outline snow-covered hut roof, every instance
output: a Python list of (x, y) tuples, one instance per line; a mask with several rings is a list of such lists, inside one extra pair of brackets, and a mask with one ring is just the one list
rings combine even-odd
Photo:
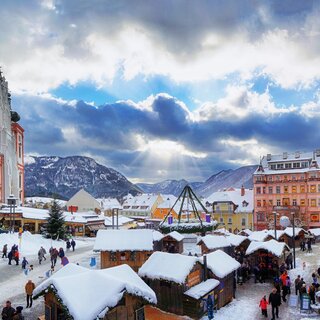
[(155, 279), (171, 281), (176, 283), (183, 284), (196, 263), (199, 261), (197, 257), (161, 252), (154, 252), (142, 266), (139, 270), (138, 274), (142, 277), (146, 277), (151, 279)]
[(162, 240), (165, 235), (164, 235), (160, 232), (156, 230), (153, 230), (153, 239), (154, 241), (158, 241)]
[[(293, 237), (293, 229), (292, 227), (288, 227), (284, 229), (284, 233), (290, 237)], [(301, 232), (305, 233), (305, 234), (309, 233), (304, 229), (299, 227), (295, 227), (295, 236), (296, 236)]]
[(201, 298), (218, 286), (220, 283), (221, 282), (215, 279), (209, 279), (205, 281), (200, 283), (200, 284), (194, 286), (185, 292), (184, 293), (184, 294), (193, 298), (197, 300)]
[(267, 230), (264, 230), (260, 231), (253, 231), (248, 237), (249, 240), (252, 241), (265, 241), (268, 237), (269, 236), (274, 236)]
[(94, 246), (93, 250), (96, 251), (153, 251), (153, 234), (152, 230), (99, 230), (96, 237)]
[[(118, 224), (119, 226), (123, 226), (123, 225), (132, 223), (134, 220), (130, 218), (123, 216), (119, 215), (118, 218)], [(107, 226), (112, 226), (112, 217), (104, 217), (104, 224)], [(116, 217), (114, 217), (114, 222), (116, 225)]]
[(223, 278), (230, 274), (232, 272), (236, 270), (241, 266), (240, 263), (226, 253), (221, 250), (217, 250), (213, 252), (208, 254), (207, 255), (207, 266), (213, 273), (213, 274), (219, 278)]
[(98, 197), (97, 202), (98, 200), (102, 209), (103, 210), (120, 209), (122, 209), (122, 207), (118, 200), (115, 198), (99, 198)]
[(200, 238), (197, 244), (200, 245), (202, 241), (208, 249), (211, 250), (227, 247), (231, 246), (229, 239), (228, 241), (228, 236), (226, 236), (220, 235), (222, 236), (216, 235), (207, 235), (205, 236)]
[(170, 234), (164, 235), (164, 237), (169, 236), (179, 242), (183, 240), (184, 238), (184, 236), (178, 232), (176, 231), (171, 231), (173, 232), (168, 233)]
[(268, 241), (262, 242), (256, 241), (252, 241), (246, 251), (246, 255), (249, 255), (258, 250), (262, 249), (267, 251), (273, 254), (278, 257), (280, 257), (283, 253), (286, 250), (290, 251), (290, 248), (283, 242), (279, 242), (273, 239)]
[[(157, 303), (156, 296), (152, 289), (146, 285), (138, 275), (127, 265), (123, 265), (107, 269), (97, 270), (90, 270), (74, 264), (70, 263), (55, 273), (49, 278), (36, 287), (33, 293), (34, 296), (40, 295), (47, 289), (53, 285), (57, 293), (75, 320), (82, 320), (95, 319), (99, 316), (106, 314), (109, 309), (116, 306), (126, 292), (133, 295), (141, 297), (151, 303)], [(73, 290), (75, 282), (77, 285), (77, 290)], [(90, 301), (90, 307), (88, 307), (88, 301)]]
[(238, 234), (244, 233), (248, 235), (248, 236), (252, 234), (254, 232), (252, 230), (248, 229), (245, 229), (241, 230)]
[(320, 236), (320, 228), (315, 228), (307, 230), (312, 234), (317, 237)]
[(236, 235), (231, 233), (229, 234), (228, 234), (226, 238), (227, 238), (227, 239), (230, 243), (231, 245), (236, 247), (238, 246), (244, 241), (248, 239), (246, 236)]

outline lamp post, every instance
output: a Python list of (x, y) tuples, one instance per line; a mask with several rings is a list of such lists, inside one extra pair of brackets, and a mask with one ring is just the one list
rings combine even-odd
[(291, 212), (292, 218), (293, 236), (293, 265), (295, 269), (296, 267), (296, 259), (295, 244), (295, 212), (293, 212), (295, 211)]
[(276, 216), (278, 215), (276, 211), (273, 212), (274, 218), (274, 230), (275, 238), (277, 241), (277, 237), (276, 222)]
[(14, 216), (15, 212), (16, 200), (18, 200), (14, 197), (13, 193), (12, 195), (11, 193), (7, 199), (7, 202), (10, 208), (10, 228), (12, 233), (14, 233), (14, 229), (15, 221)]

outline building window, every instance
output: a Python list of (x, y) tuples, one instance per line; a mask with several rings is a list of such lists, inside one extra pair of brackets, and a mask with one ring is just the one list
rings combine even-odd
[(272, 181), (272, 176), (268, 176), (268, 181)]
[(305, 199), (301, 199), (300, 202), (300, 206), (305, 206)]
[(305, 162), (301, 162), (301, 168), (305, 168), (309, 167), (309, 164), (306, 160)]
[(266, 187), (263, 187), (263, 194), (267, 193), (266, 192)]
[(281, 200), (279, 199), (276, 200), (276, 205), (279, 206), (281, 206)]
[(310, 185), (310, 191), (311, 193), (315, 193), (316, 191), (316, 185)]
[(269, 200), (269, 205), (272, 206), (273, 206), (273, 200)]
[(318, 198), (318, 205), (320, 208), (320, 198)]
[(242, 226), (246, 226), (246, 218), (242, 218), (241, 224)]
[(132, 251), (131, 253), (130, 251), (130, 261), (136, 261), (136, 251)]
[(276, 165), (275, 164), (271, 164), (270, 169), (272, 170), (276, 170)]
[(110, 252), (110, 261), (117, 261), (116, 254), (116, 252)]
[(316, 199), (311, 199), (311, 207), (316, 207)]
[(257, 183), (258, 182), (262, 181), (262, 177), (260, 176), (259, 175), (256, 179)]
[(294, 184), (292, 187), (292, 193), (296, 193), (297, 192), (297, 188)]
[(300, 168), (300, 162), (294, 162), (293, 164), (293, 168)]
[(305, 185), (300, 185), (300, 192), (303, 193), (305, 192)]
[(220, 223), (223, 223), (224, 222), (223, 217), (220, 217)]
[(278, 163), (277, 165), (277, 169), (283, 169), (284, 167), (283, 163)]
[(296, 181), (296, 176), (294, 174), (292, 177), (293, 182), (295, 179)]
[(290, 201), (289, 198), (283, 198), (282, 201), (283, 206), (289, 206), (290, 205)]
[(261, 187), (257, 187), (256, 189), (256, 193), (259, 194), (261, 194)]
[(266, 204), (266, 200), (263, 200), (263, 205), (265, 208)]
[(121, 252), (120, 259), (121, 261), (125, 261), (126, 260), (126, 256), (125, 252)]
[(295, 206), (297, 206), (297, 200), (295, 199), (292, 200), (292, 205)]
[(257, 200), (257, 207), (261, 207), (261, 200)]
[(258, 212), (257, 215), (257, 221), (265, 221), (265, 214), (262, 212)]
[(228, 220), (228, 224), (232, 224), (232, 218), (229, 217)]
[(276, 186), (276, 193), (279, 194), (280, 194), (280, 186)]
[(276, 176), (276, 180), (279, 181), (280, 181), (280, 176)]
[(318, 191), (320, 194), (320, 184), (318, 184)]
[(284, 186), (284, 193), (288, 193), (288, 186)]
[(292, 168), (292, 164), (290, 163), (286, 163), (285, 166), (286, 169), (291, 169)]
[(268, 193), (271, 194), (273, 193), (273, 188), (272, 187), (268, 187)]

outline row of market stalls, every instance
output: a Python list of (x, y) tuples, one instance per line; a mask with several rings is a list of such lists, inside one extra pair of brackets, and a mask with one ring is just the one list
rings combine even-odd
[[(72, 265), (65, 267), (57, 272), (36, 289), (36, 295), (44, 295), (46, 313), (54, 312), (72, 315), (76, 320), (101, 318), (107, 320), (124, 319), (182, 319), (186, 315), (194, 319), (200, 319), (206, 312), (209, 297), (215, 308), (220, 308), (231, 302), (235, 295), (237, 270), (242, 266), (235, 258), (240, 251), (252, 265), (264, 262), (267, 266), (270, 262), (279, 264), (285, 259), (291, 248), (284, 242), (279, 242), (273, 238), (272, 231), (254, 232), (247, 236), (231, 234), (227, 232), (220, 232), (199, 237), (196, 243), (201, 249), (201, 254), (197, 256), (188, 255), (184, 249), (184, 235), (175, 231), (165, 235), (153, 230), (98, 230), (93, 251), (100, 252), (101, 270), (92, 270)], [(71, 282), (81, 283), (81, 288), (76, 294), (68, 292), (65, 286)], [(109, 288), (111, 283), (109, 277), (113, 278), (115, 288)], [(279, 238), (284, 235), (290, 235), (290, 229), (282, 234), (278, 234)], [(93, 301), (97, 295), (95, 302), (89, 306), (84, 301)], [(85, 304), (87, 310), (81, 310)]]

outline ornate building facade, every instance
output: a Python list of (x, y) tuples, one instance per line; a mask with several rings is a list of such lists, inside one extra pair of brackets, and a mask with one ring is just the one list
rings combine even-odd
[(288, 216), (291, 221), (294, 217), (296, 226), (305, 228), (320, 227), (320, 171), (319, 167), (320, 157), (320, 150), (302, 153), (301, 152), (289, 153), (285, 152), (281, 155), (273, 155), (269, 154), (263, 157), (260, 164), (253, 177), (254, 183), (254, 225), (256, 230), (261, 230), (267, 228), (273, 229), (276, 221), (276, 226), (279, 226), (279, 221), (282, 215)]
[(5, 204), (9, 195), (13, 195), (18, 199), (18, 203), (23, 203), (24, 199), (24, 130), (18, 123), (20, 117), (17, 112), (13, 111), (11, 108), (11, 95), (8, 89), (8, 84), (5, 78), (0, 71), (0, 203)]

